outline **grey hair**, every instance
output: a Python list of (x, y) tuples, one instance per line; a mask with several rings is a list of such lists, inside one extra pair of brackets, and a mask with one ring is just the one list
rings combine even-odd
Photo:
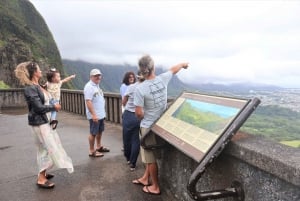
[(138, 63), (139, 69), (141, 73), (144, 77), (148, 77), (150, 75), (154, 68), (154, 62), (152, 58), (148, 55), (145, 55), (139, 59)]

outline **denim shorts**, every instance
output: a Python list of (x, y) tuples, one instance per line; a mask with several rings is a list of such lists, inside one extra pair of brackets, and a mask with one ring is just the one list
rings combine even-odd
[(99, 122), (95, 122), (91, 119), (89, 119), (90, 130), (90, 134), (95, 135), (96, 135), (103, 132), (104, 130), (104, 119), (101, 119), (97, 121)]

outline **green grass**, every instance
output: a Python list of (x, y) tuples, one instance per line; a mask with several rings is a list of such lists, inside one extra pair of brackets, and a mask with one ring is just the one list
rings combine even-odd
[(292, 140), (290, 141), (280, 141), (280, 143), (293, 147), (298, 148), (300, 148), (300, 140)]
[(1, 80), (0, 81), (0, 89), (6, 89), (10, 88), (10, 86), (6, 84)]
[(5, 45), (5, 41), (1, 40), (0, 41), (0, 47), (4, 47)]

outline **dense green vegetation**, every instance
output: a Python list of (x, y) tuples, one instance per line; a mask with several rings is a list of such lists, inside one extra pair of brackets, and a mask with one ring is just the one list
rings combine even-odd
[[(262, 135), (277, 141), (283, 144), (294, 147), (300, 147), (300, 113), (284, 108), (277, 106), (271, 105), (269, 106), (260, 106), (249, 118), (244, 124), (241, 129), (241, 131), (256, 135)], [(177, 118), (194, 125), (205, 129), (218, 134), (218, 129), (222, 128), (226, 125), (227, 121), (213, 114), (207, 112), (203, 113), (200, 112), (187, 103), (185, 103), (172, 115)]]
[(51, 65), (61, 66), (61, 59), (58, 50), (54, 41), (52, 35), (42, 17), (36, 10), (31, 3), (27, 1), (13, 0), (1, 0), (0, 7), (0, 12), (1, 32), (0, 37), (6, 41), (10, 38), (14, 37), (20, 39), (27, 44), (36, 59), (45, 59), (46, 55), (47, 62)]
[[(1, 62), (0, 69), (0, 80), (2, 80), (11, 87), (20, 87), (18, 80), (13, 76), (14, 68), (20, 63), (26, 61), (37, 61), (44, 73), (50, 67), (55, 66), (58, 70), (64, 74), (60, 55), (58, 49), (51, 33), (49, 30), (47, 25), (41, 15), (39, 14), (30, 1), (20, 0), (0, 0), (0, 58)], [(71, 86), (69, 83), (64, 86), (70, 88)]]
[[(286, 145), (300, 148), (300, 113), (291, 110), (277, 106), (260, 106), (249, 118), (244, 124), (241, 129), (241, 131), (252, 134), (257, 135), (262, 135), (277, 141), (281, 143)], [(215, 133), (219, 133), (219, 129), (225, 128), (224, 127), (228, 121), (227, 120), (208, 112), (200, 112), (189, 104), (185, 102), (173, 115), (175, 117), (191, 124)]]
[(6, 89), (11, 88), (1, 80), (0, 81), (0, 89)]
[(253, 134), (266, 136), (271, 138), (279, 142), (284, 142), (284, 144), (294, 145), (294, 147), (300, 147), (300, 142), (299, 144), (300, 136), (300, 113), (293, 111), (289, 109), (277, 106), (271, 105), (269, 106), (259, 106), (249, 119), (245, 123), (242, 127), (241, 130), (245, 132)]
[(292, 140), (290, 141), (280, 141), (280, 143), (290, 146), (298, 148), (300, 148), (300, 140)]

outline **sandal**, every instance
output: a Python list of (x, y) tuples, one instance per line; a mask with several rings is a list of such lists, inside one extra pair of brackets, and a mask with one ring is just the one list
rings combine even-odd
[(159, 195), (162, 193), (160, 192), (154, 192), (150, 191), (150, 190), (148, 186), (144, 186), (144, 188), (142, 190), (143, 192), (148, 194), (155, 195)]
[(51, 127), (52, 125), (52, 129), (55, 130), (57, 126), (58, 122), (57, 120), (51, 120), (50, 125)]
[(91, 153), (90, 152), (89, 157), (100, 157), (105, 156), (103, 154), (97, 151), (95, 151)]
[(144, 186), (150, 186), (151, 184), (150, 183), (146, 184), (142, 183), (139, 179), (136, 179), (131, 182), (134, 184)]
[(46, 174), (45, 177), (47, 179), (51, 179), (55, 176), (51, 174), (50, 174)]
[(111, 151), (107, 148), (103, 146), (99, 147), (101, 148), (95, 149), (99, 152), (109, 152)]
[(39, 188), (50, 189), (54, 188), (55, 184), (54, 186), (54, 183), (52, 183), (47, 180), (44, 184), (42, 184), (36, 183), (36, 184)]

